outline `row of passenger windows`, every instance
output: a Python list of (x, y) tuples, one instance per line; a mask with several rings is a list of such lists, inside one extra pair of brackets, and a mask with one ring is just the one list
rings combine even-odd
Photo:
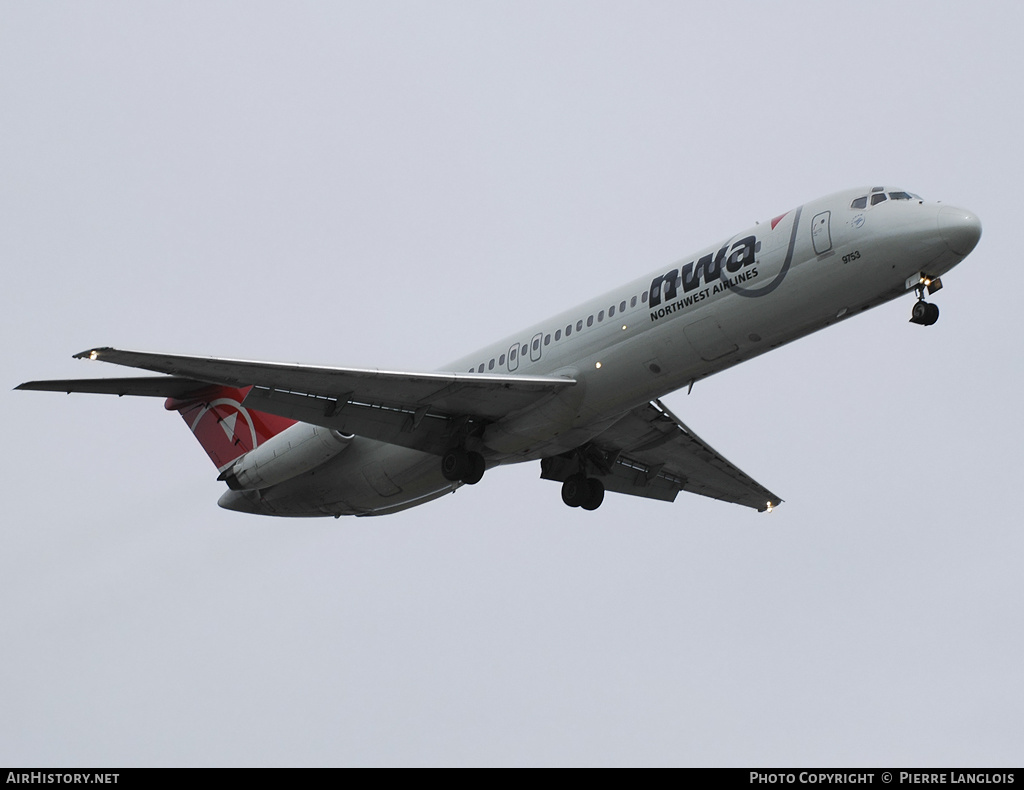
[(910, 199), (922, 200), (919, 196), (915, 194), (902, 191), (897, 191), (885, 193), (876, 188), (870, 196), (861, 196), (853, 200), (851, 204), (851, 209), (863, 209), (867, 207), (869, 200), (872, 207), (888, 199), (895, 200), (912, 200)]
[[(553, 341), (557, 342), (583, 330), (584, 326), (591, 327), (596, 323), (602, 323), (606, 318), (611, 319), (617, 314), (624, 313), (627, 309), (627, 303), (624, 299), (617, 305), (610, 306), (607, 311), (601, 310), (596, 316), (592, 314), (585, 319), (578, 320), (575, 324), (567, 324), (563, 331), (560, 327), (552, 334), (547, 332), (542, 338), (538, 336), (532, 340), (532, 355), (538, 358), (542, 342), (545, 347)], [(494, 370), (496, 365), (501, 367), (506, 365), (506, 354), (501, 354), (497, 359), (493, 358), (488, 361), (468, 370), (469, 373), (482, 373)], [(512, 369), (518, 366), (518, 358), (527, 356), (531, 350), (531, 344), (525, 344), (520, 347), (513, 347), (508, 353), (507, 361)], [(628, 308), (635, 308), (638, 302), (647, 303), (649, 293), (645, 291), (640, 297), (634, 296), (629, 300)]]

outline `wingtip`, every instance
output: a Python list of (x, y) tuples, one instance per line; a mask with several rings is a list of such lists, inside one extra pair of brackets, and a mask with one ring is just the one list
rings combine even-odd
[(102, 352), (113, 350), (109, 347), (95, 347), (73, 355), (73, 359), (84, 359), (95, 360), (99, 358)]

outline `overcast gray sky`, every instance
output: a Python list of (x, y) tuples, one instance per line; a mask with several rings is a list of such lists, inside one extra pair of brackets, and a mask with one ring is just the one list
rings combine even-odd
[[(692, 765), (1021, 765), (1024, 706), (1021, 563), (1022, 377), (1019, 258), (1024, 13), (1018, 3), (624, 3), (620, 2), (186, 3), (0, 3), (0, 323), (5, 341), (4, 519), (0, 535), (0, 764), (60, 765), (655, 764)], [(684, 494), (673, 505), (610, 495), (597, 513), (569, 510), (535, 464), (492, 471), (481, 485), (384, 519), (271, 520), (219, 510), (216, 472), (178, 417), (155, 400), (8, 391), (25, 379), (124, 374), (69, 357), (92, 345), (340, 365), (427, 370), (820, 194), (874, 182), (892, 184), (976, 211), (985, 228), (979, 248), (944, 280), (941, 320), (931, 329), (908, 324), (911, 295), (667, 397), (667, 404), (724, 455), (788, 501), (770, 516)], [(401, 273), (382, 294), (374, 272)]]

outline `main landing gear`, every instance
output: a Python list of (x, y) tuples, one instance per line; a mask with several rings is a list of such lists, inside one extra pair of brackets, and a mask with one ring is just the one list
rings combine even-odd
[(579, 507), (588, 511), (596, 510), (603, 503), (605, 492), (604, 478), (610, 480), (617, 454), (612, 454), (588, 443), (567, 452), (541, 459), (541, 479), (562, 482), (561, 494), (563, 502), (570, 507)]
[(911, 323), (927, 326), (935, 324), (939, 317), (939, 309), (937, 305), (925, 301), (925, 292), (926, 288), (929, 295), (942, 288), (941, 279), (922, 277), (916, 287), (918, 298), (912, 309)]
[(587, 478), (583, 473), (577, 473), (567, 478), (562, 484), (562, 498), (564, 503), (571, 507), (580, 507), (585, 510), (590, 511), (596, 510), (603, 502), (605, 490), (602, 482), (595, 478)]
[(442, 475), (448, 480), (454, 482), (461, 482), (468, 485), (473, 485), (481, 481), (486, 468), (485, 461), (480, 453), (473, 451), (467, 451), (462, 448), (453, 448), (445, 453), (442, 457), (441, 464)]

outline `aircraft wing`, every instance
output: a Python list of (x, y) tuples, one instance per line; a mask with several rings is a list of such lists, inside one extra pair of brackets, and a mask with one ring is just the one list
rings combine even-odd
[[(539, 377), (457, 373), (419, 373), (331, 367), (171, 355), (96, 347), (75, 356), (168, 374), (195, 381), (237, 388), (252, 387), (244, 401), (246, 407), (432, 453), (443, 453), (461, 433), (535, 405), (577, 382), (565, 377)], [(60, 382), (59, 392), (71, 382)]]
[[(655, 400), (631, 411), (594, 439), (585, 452), (588, 460), (607, 490), (672, 502), (682, 490), (764, 511), (783, 501), (732, 464), (702, 440), (659, 401)], [(578, 461), (573, 457), (559, 456), (542, 460), (542, 478), (562, 481), (578, 470)]]

